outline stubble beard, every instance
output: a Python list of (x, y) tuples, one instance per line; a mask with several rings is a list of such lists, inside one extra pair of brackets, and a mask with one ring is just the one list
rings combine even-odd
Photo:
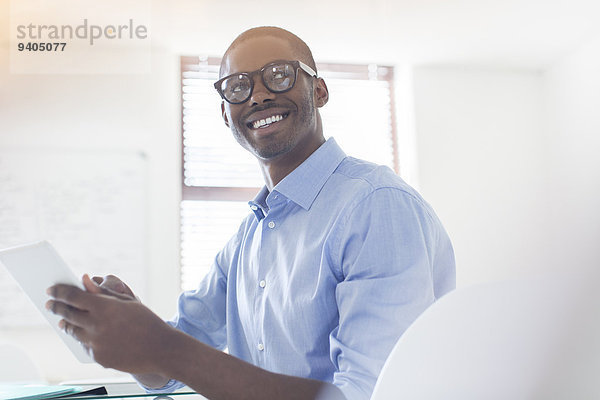
[(276, 158), (289, 152), (296, 146), (303, 136), (301, 130), (314, 125), (313, 117), (314, 104), (313, 97), (307, 95), (298, 108), (298, 112), (296, 116), (299, 126), (293, 126), (289, 128), (292, 132), (287, 132), (282, 135), (280, 139), (276, 140), (260, 145), (255, 141), (251, 134), (246, 131), (242, 124), (241, 132), (237, 127), (233, 127), (232, 131), (234, 136), (239, 143), (256, 157), (262, 160), (270, 160)]

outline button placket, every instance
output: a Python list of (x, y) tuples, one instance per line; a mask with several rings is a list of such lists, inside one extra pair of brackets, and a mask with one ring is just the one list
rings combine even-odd
[[(268, 244), (276, 238), (267, 232), (270, 230), (274, 230), (277, 225), (275, 221), (269, 220), (278, 214), (278, 206), (281, 201), (269, 201), (267, 204), (269, 212), (261, 222), (265, 224), (260, 227), (263, 235), (261, 240)], [(256, 294), (256, 304), (259, 305), (260, 313), (264, 318), (265, 314), (264, 303), (266, 294), (266, 279), (260, 279), (260, 277), (265, 277), (266, 271), (263, 266), (271, 264), (262, 259), (259, 270), (259, 275), (258, 286)], [(263, 327), (260, 323), (258, 318), (256, 329), (257, 334), (256, 348), (261, 359), (264, 357), (265, 346), (263, 341), (264, 335)], [(272, 200), (281, 200), (281, 196), (274, 195)]]

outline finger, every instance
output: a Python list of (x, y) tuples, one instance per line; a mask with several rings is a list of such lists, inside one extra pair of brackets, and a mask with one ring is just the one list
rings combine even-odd
[(89, 275), (88, 274), (84, 274), (82, 278), (82, 280), (84, 287), (88, 292), (97, 294), (102, 292), (102, 291), (98, 283), (94, 280), (90, 279)]
[(66, 321), (73, 324), (80, 326), (86, 326), (90, 325), (91, 321), (90, 315), (87, 311), (83, 311), (64, 303), (59, 301), (49, 300), (46, 304), (46, 309), (53, 313), (62, 317)]
[[(118, 298), (124, 300), (131, 300), (136, 298), (131, 291), (120, 279), (113, 275), (108, 275), (103, 278), (103, 285), (98, 286), (93, 282), (89, 280), (89, 277), (84, 276), (84, 285), (88, 291), (92, 291), (92, 289), (94, 293), (101, 293), (110, 296)], [(96, 286), (93, 289), (92, 286)]]
[(127, 294), (133, 296), (133, 294), (128, 286), (120, 279), (114, 275), (108, 275), (104, 277), (104, 280), (101, 286), (109, 289), (118, 293)]
[(137, 296), (136, 296), (132, 290), (126, 283), (122, 282), (123, 285), (125, 289), (124, 293), (131, 296), (131, 297), (135, 298), (139, 300)]
[(58, 326), (67, 334), (71, 336), (81, 343), (84, 348), (89, 352), (87, 344), (87, 340), (88, 338), (85, 329), (74, 324), (68, 322), (64, 320), (60, 320)]
[(104, 280), (102, 286), (112, 290), (119, 293), (124, 293), (125, 291), (125, 286), (121, 280), (115, 276), (113, 275), (108, 275), (104, 277)]
[(92, 297), (93, 295), (75, 286), (63, 284), (57, 284), (47, 289), (47, 294), (57, 300), (82, 310), (88, 310), (92, 304)]
[(125, 294), (119, 293), (110, 289), (102, 287), (100, 287), (101, 293), (104, 295), (108, 296), (122, 300), (130, 301), (132, 300), (136, 300), (136, 298), (127, 294)]

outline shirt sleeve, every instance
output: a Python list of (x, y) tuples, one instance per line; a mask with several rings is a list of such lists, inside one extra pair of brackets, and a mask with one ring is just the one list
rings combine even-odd
[(332, 382), (338, 386), (349, 400), (369, 398), (385, 360), (402, 333), (435, 300), (433, 274), (435, 257), (454, 257), (449, 254), (436, 254), (441, 226), (428, 207), (419, 199), (399, 189), (393, 188), (377, 189), (353, 206), (341, 224), (336, 246), (338, 250), (337, 262), (341, 269), (342, 281), (336, 286), (336, 299), (339, 312), (339, 324), (330, 335), (331, 359), (336, 368)]

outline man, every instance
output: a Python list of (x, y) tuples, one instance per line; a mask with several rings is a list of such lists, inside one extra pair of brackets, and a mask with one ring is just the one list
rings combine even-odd
[[(368, 399), (383, 363), (400, 335), (424, 309), (455, 286), (454, 259), (450, 240), (433, 211), (416, 192), (388, 169), (345, 156), (332, 138), (325, 142), (319, 109), (328, 102), (328, 89), (323, 79), (317, 77), (315, 63), (306, 44), (290, 32), (277, 28), (254, 28), (241, 34), (225, 53), (216, 87), (223, 99), (221, 106), (223, 118), (240, 144), (257, 157), (266, 185), (250, 204), (252, 211), (216, 258), (211, 271), (195, 291), (181, 294), (177, 318), (166, 324), (137, 300), (125, 284), (111, 276), (104, 279), (84, 277), (85, 291), (62, 285), (51, 287), (48, 308), (62, 316), (61, 326), (85, 345), (99, 364), (131, 373), (149, 390), (169, 391), (184, 383), (209, 398), (311, 399), (315, 398)], [(221, 352), (227, 346), (230, 355)]]

